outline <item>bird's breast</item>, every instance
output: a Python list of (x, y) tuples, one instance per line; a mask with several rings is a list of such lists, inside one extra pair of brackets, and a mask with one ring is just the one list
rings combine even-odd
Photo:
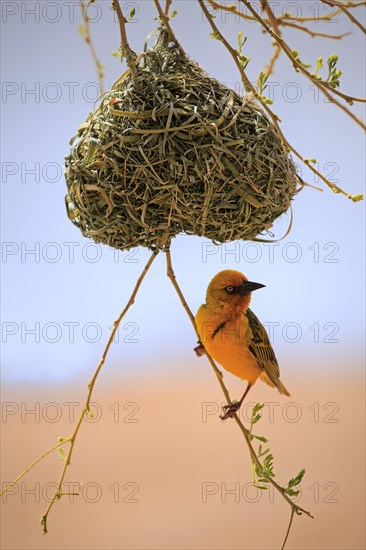
[(196, 319), (197, 327), (202, 343), (205, 347), (208, 353), (228, 371), (240, 378), (254, 382), (261, 372), (255, 359), (248, 349), (252, 336), (247, 317), (242, 314), (238, 317), (234, 319), (226, 320), (203, 311), (198, 313)]

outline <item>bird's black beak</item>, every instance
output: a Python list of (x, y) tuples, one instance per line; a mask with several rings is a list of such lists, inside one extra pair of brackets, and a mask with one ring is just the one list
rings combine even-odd
[(249, 294), (251, 292), (261, 288), (266, 287), (263, 284), (249, 281), (245, 281), (240, 289), (240, 294), (245, 295)]

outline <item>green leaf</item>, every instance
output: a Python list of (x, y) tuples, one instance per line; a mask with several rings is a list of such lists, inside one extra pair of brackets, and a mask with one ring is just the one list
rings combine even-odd
[(268, 439), (263, 436), (261, 436), (253, 435), (253, 437), (260, 441), (264, 443), (267, 443), (268, 441)]
[(267, 80), (269, 76), (269, 74), (262, 71), (259, 75), (257, 79), (257, 83), (259, 88), (260, 94), (263, 94), (264, 90), (267, 88), (266, 83)]
[(243, 39), (243, 33), (241, 30), (238, 34), (238, 50), (240, 53), (242, 49), (247, 40), (247, 38), (245, 35)]
[(243, 31), (240, 31), (238, 34), (238, 47), (240, 51), (242, 45), (242, 41)]
[(251, 423), (254, 424), (258, 422), (260, 420), (261, 416), (262, 415), (258, 414), (256, 415), (252, 418)]
[(358, 202), (363, 200), (364, 199), (364, 195), (360, 194), (356, 195), (351, 196), (351, 200), (354, 202)]
[(243, 54), (239, 53), (238, 55), (240, 60), (240, 63), (243, 69), (245, 70), (245, 69), (249, 63), (251, 59)]
[(273, 459), (273, 455), (271, 454), (269, 455), (265, 458), (264, 463), (266, 465), (270, 463)]
[(306, 471), (305, 469), (302, 469), (295, 477), (289, 480), (288, 485), (289, 488), (295, 486), (299, 484), (304, 476), (304, 475)]
[(87, 33), (84, 25), (80, 25), (77, 30), (78, 30), (78, 33), (84, 38), (86, 37)]
[(123, 47), (120, 45), (117, 51), (113, 51), (112, 54), (112, 55), (116, 57), (120, 57), (122, 63), (125, 57), (125, 53)]
[(63, 448), (61, 447), (60, 446), (57, 450), (57, 455), (63, 463), (65, 460), (65, 452)]
[(323, 66), (323, 58), (321, 57), (320, 56), (317, 60), (316, 65), (316, 69), (315, 74), (316, 76), (319, 71)]
[(170, 20), (171, 19), (177, 16), (178, 14), (178, 13), (175, 9), (170, 16)]
[(215, 32), (210, 33), (210, 36), (215, 39), (220, 41), (222, 40), (221, 37), (217, 31), (213, 31)]
[(304, 62), (299, 60), (299, 62), (304, 68), (309, 69), (307, 68), (311, 67), (311, 64), (307, 63)]
[(259, 456), (262, 457), (267, 454), (270, 450), (271, 449), (267, 449), (259, 453)]
[(300, 55), (298, 51), (296, 50), (292, 50), (291, 54), (294, 59), (298, 59), (299, 55)]
[(135, 15), (136, 11), (135, 7), (133, 7), (130, 12), (128, 20), (128, 22), (131, 22)]
[(336, 66), (338, 59), (338, 55), (336, 54), (331, 54), (328, 59), (327, 63), (330, 71)]
[(301, 490), (294, 490), (290, 488), (286, 488), (284, 491), (284, 493), (290, 496), (295, 496), (299, 495), (300, 491)]
[(258, 412), (264, 407), (264, 402), (263, 404), (259, 403), (258, 403), (254, 405), (252, 412), (252, 416), (256, 414)]

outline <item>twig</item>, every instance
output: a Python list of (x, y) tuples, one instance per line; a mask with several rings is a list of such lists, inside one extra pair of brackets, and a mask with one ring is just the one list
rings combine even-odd
[[(329, 90), (346, 101), (346, 102), (351, 104), (354, 102), (366, 102), (366, 98), (358, 98), (345, 94), (334, 88), (327, 82), (315, 79), (307, 69), (292, 55), (292, 51), (283, 39), (283, 38), (273, 31), (263, 19), (253, 8), (248, 0), (240, 0), (253, 15), (266, 31), (280, 46), (295, 67), (300, 71), (326, 95), (329, 100), (339, 106), (365, 130), (366, 130), (366, 126), (350, 111), (338, 102), (329, 94), (327, 96), (326, 91)], [(324, 90), (325, 87), (328, 90)]]
[(172, 3), (172, 0), (166, 0), (165, 8), (164, 12), (165, 16), (168, 16), (170, 7)]
[(124, 54), (126, 58), (127, 64), (131, 72), (133, 79), (135, 79), (136, 73), (136, 54), (132, 51), (130, 47), (127, 39), (126, 28), (127, 21), (122, 11), (118, 0), (112, 0), (112, 5), (117, 15), (120, 30), (121, 42), (121, 47)]
[[(278, 26), (291, 27), (295, 28), (312, 36), (313, 37), (318, 37), (316, 36), (332, 39), (339, 40), (351, 33), (346, 33), (338, 35), (327, 34), (327, 33), (316, 32), (303, 25), (304, 22), (314, 22), (314, 18), (298, 17), (292, 15), (287, 12), (280, 17), (275, 18), (277, 22)], [(238, 10), (236, 6), (237, 5), (227, 6), (223, 4), (219, 4), (214, 0), (208, 0), (214, 9), (231, 12), (241, 17), (246, 20), (255, 21), (257, 20), (253, 17)], [(338, 9), (335, 13), (317, 17), (317, 21), (321, 20), (325, 21), (333, 19), (342, 10)], [(270, 18), (262, 18), (266, 23), (270, 23)], [(298, 23), (293, 23), (289, 21), (295, 21)]]
[(347, 32), (340, 34), (336, 35), (328, 34), (329, 33), (316, 32), (304, 26), (291, 22), (282, 21), (278, 23), (282, 26), (284, 26), (294, 28), (304, 32), (308, 34), (312, 37), (321, 37), (330, 39), (339, 40), (343, 39), (343, 38), (352, 34), (351, 32)]
[[(186, 56), (185, 52), (178, 41), (171, 27), (167, 13), (164, 13), (163, 9), (161, 7), (159, 0), (154, 0), (155, 5), (159, 14), (160, 19), (163, 24), (166, 28), (170, 37), (170, 38), (177, 46), (181, 55)], [(166, 12), (167, 8), (168, 7), (169, 10), (169, 6), (167, 6), (166, 6), (165, 10)]]
[[(289, 47), (283, 39), (279, 29), (277, 20), (273, 13), (273, 12), (268, 3), (268, 0), (261, 0), (262, 9), (266, 12), (274, 30), (273, 32), (265, 21), (253, 10), (253, 13), (257, 19), (268, 33), (275, 39), (275, 43), (283, 50), (294, 66), (303, 72), (308, 79), (318, 87), (331, 103), (335, 104), (366, 131), (366, 125), (344, 105), (340, 103), (329, 93), (329, 89), (344, 99), (349, 103), (355, 99), (350, 96), (347, 96), (336, 90), (326, 82), (317, 80), (303, 65), (299, 60), (292, 55), (292, 52)], [(242, 0), (245, 5), (248, 5), (247, 0)], [(366, 101), (366, 99), (359, 99), (359, 101)], [(252, 10), (251, 5), (250, 8)]]
[[(136, 283), (135, 287), (127, 304), (122, 312), (115, 322), (111, 334), (94, 375), (88, 385), (88, 392), (86, 401), (73, 433), (67, 440), (70, 441), (70, 446), (64, 462), (60, 477), (51, 500), (45, 512), (41, 518), (41, 523), (43, 527), (43, 534), (47, 534), (47, 522), (48, 516), (56, 500), (60, 499), (62, 495), (62, 485), (67, 469), (70, 464), (76, 438), (84, 418), (90, 411), (89, 407), (92, 394), (96, 380), (104, 363), (109, 350), (110, 346), (114, 339), (116, 332), (121, 321), (129, 309), (133, 304), (138, 291), (141, 284), (150, 267), (157, 255), (155, 251), (149, 259)], [(59, 443), (56, 447), (60, 445)]]
[[(270, 28), (271, 17), (263, 18), (255, 11), (247, 0), (240, 0), (253, 15), (250, 16), (250, 20), (259, 22), (264, 28), (269, 35), (273, 38), (280, 48), (284, 51), (291, 61), (291, 63), (320, 89), (331, 103), (334, 103), (359, 125), (366, 131), (365, 124), (346, 107), (334, 99), (331, 93), (337, 95), (350, 104), (354, 102), (366, 102), (366, 98), (357, 98), (343, 93), (331, 86), (328, 82), (315, 79), (309, 71), (296, 59), (292, 56), (292, 51), (281, 36), (277, 29), (277, 33)], [(287, 26), (294, 27), (313, 36), (320, 36), (339, 40), (349, 33), (345, 33), (342, 35), (329, 35), (325, 33), (318, 33), (307, 28), (293, 23), (287, 23), (286, 19), (295, 20), (299, 22), (305, 21), (307, 18), (297, 18), (286, 14), (280, 18), (273, 17), (278, 26)], [(249, 19), (249, 16), (241, 12), (234, 6), (227, 6), (221, 5), (213, 0), (207, 0), (214, 8), (232, 12), (245, 19)], [(273, 73), (273, 64), (279, 56), (275, 53), (274, 61), (270, 60), (269, 69)], [(337, 13), (322, 17), (322, 19), (332, 19)], [(267, 0), (262, 1), (263, 10), (266, 5), (272, 11), (269, 7)]]
[(7, 492), (22, 478), (34, 467), (49, 454), (63, 445), (71, 441), (71, 437), (68, 437), (63, 439), (49, 449), (39, 457), (32, 463), (15, 479), (0, 492), (0, 496), (1, 496)]
[(83, 18), (84, 22), (83, 31), (84, 39), (90, 50), (97, 72), (100, 90), (101, 94), (103, 94), (105, 89), (104, 84), (104, 78), (103, 65), (101, 64), (96, 52), (93, 42), (91, 38), (90, 27), (90, 21), (89, 17), (87, 13), (87, 9), (91, 3), (89, 0), (88, 4), (84, 4), (84, 0), (79, 0), (79, 3)]
[(291, 512), (290, 519), (287, 531), (285, 536), (284, 541), (281, 547), (281, 550), (284, 550), (286, 544), (291, 528), (295, 512), (295, 511), (292, 507)]
[(277, 43), (274, 43), (274, 51), (269, 61), (267, 66), (265, 67), (264, 72), (269, 75), (269, 76), (273, 74), (275, 64), (279, 57), (282, 50), (281, 49)]
[[(344, 3), (338, 2), (331, 0), (322, 0), (323, 2), (324, 3), (333, 7), (338, 7), (351, 21), (354, 24), (363, 32), (366, 34), (366, 29), (353, 15), (353, 14), (349, 11)], [(354, 6), (350, 5), (349, 7), (356, 7), (356, 5)]]
[[(280, 32), (278, 21), (266, 0), (261, 0), (261, 6), (263, 11), (267, 14), (269, 21), (271, 25), (275, 30), (278, 35), (281, 36), (281, 30)], [(274, 42), (275, 49), (274, 53), (271, 57), (266, 71), (269, 76), (273, 73), (275, 64), (281, 52), (281, 49), (278, 43)]]
[[(194, 317), (188, 305), (181, 289), (178, 283), (173, 269), (171, 256), (169, 248), (165, 250), (167, 265), (167, 274), (173, 286), (176, 291), (183, 306), (190, 320), (198, 339), (200, 339), (199, 333), (198, 333)], [(245, 427), (236, 413), (234, 415), (235, 420), (243, 435), (249, 450), (252, 461), (255, 463), (259, 471), (263, 472), (263, 467), (252, 445), (249, 432)], [(300, 515), (303, 513), (312, 518), (311, 513), (300, 507), (290, 499), (288, 495), (284, 492), (284, 488), (279, 485), (271, 476), (268, 476), (268, 481), (281, 495), (290, 506), (292, 511)], [(223, 376), (213, 360), (205, 349), (205, 353), (215, 373), (220, 385), (228, 405), (232, 403), (229, 393), (223, 380)], [(286, 542), (292, 522), (292, 519), (286, 534), (285, 542)]]
[(258, 100), (273, 122), (283, 143), (283, 145), (297, 157), (314, 173), (331, 188), (333, 192), (342, 194), (355, 202), (361, 200), (362, 196), (358, 195), (354, 196), (348, 193), (333, 183), (329, 180), (311, 164), (309, 160), (303, 157), (289, 142), (284, 135), (280, 127), (278, 115), (273, 112), (263, 100), (262, 98), (250, 81), (241, 65), (238, 57), (238, 53), (228, 42), (216, 25), (202, 0), (197, 0), (200, 5), (202, 10), (209, 22), (215, 34), (224, 45), (232, 57), (239, 71), (245, 88), (252, 92), (253, 96)]
[[(219, 10), (230, 12), (241, 17), (246, 20), (253, 21), (257, 21), (254, 17), (247, 14), (238, 10), (236, 4), (228, 6), (224, 4), (220, 4), (214, 0), (208, 0), (214, 9)], [(314, 17), (297, 17), (287, 12), (281, 16), (276, 19), (282, 26), (287, 20), (296, 21), (300, 23), (309, 22), (314, 22)], [(332, 19), (342, 11), (338, 8), (335, 12), (321, 16), (318, 16), (316, 20), (319, 21), (328, 21)], [(264, 20), (268, 23), (268, 18)]]
[[(281, 17), (281, 21), (283, 20), (287, 20), (296, 21), (300, 23), (313, 22), (315, 21), (315, 20), (314, 16), (310, 17), (297, 17), (287, 12)], [(316, 21), (329, 21), (333, 19), (334, 19), (335, 16), (339, 14), (341, 10), (337, 9), (335, 12), (331, 13), (321, 16), (320, 15), (316, 17)]]

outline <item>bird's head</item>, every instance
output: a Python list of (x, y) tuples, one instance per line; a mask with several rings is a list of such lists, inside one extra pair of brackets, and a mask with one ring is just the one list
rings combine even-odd
[(215, 306), (237, 306), (241, 311), (245, 311), (249, 305), (251, 297), (251, 292), (265, 286), (265, 285), (249, 281), (247, 277), (239, 271), (231, 270), (225, 270), (218, 273), (211, 281), (207, 289), (206, 299), (206, 303)]

